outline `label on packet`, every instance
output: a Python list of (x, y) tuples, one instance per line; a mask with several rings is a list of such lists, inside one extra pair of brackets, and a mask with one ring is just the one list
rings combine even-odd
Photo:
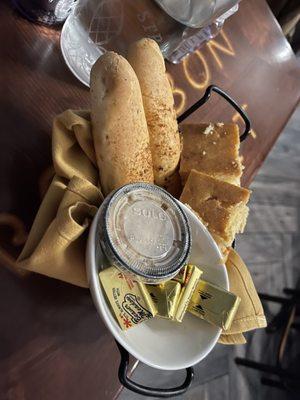
[(143, 322), (148, 320), (157, 314), (157, 310), (144, 284), (133, 279), (125, 275), (116, 268), (113, 266), (99, 272), (100, 281), (103, 287), (110, 305), (122, 330), (126, 330)]
[(221, 328), (225, 331), (229, 329), (236, 313), (241, 299), (234, 294), (211, 283), (201, 280), (199, 280), (188, 307), (188, 311), (194, 315), (212, 324)]

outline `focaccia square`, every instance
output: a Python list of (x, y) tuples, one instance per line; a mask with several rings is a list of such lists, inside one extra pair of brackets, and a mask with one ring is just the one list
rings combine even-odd
[(183, 142), (183, 147), (180, 165), (180, 173), (183, 185), (185, 183), (189, 174), (192, 169), (205, 173), (216, 178), (239, 186), (243, 168), (239, 155), (239, 150), (240, 142), (238, 125), (232, 124), (217, 123), (215, 124), (187, 124), (181, 126)]
[(249, 211), (246, 205), (250, 196), (250, 191), (244, 188), (220, 180), (192, 169), (180, 198), (181, 202), (186, 203), (198, 214), (205, 224), (212, 235), (218, 239), (218, 241), (223, 241), (224, 246), (230, 247), (237, 233), (242, 233), (244, 229)]

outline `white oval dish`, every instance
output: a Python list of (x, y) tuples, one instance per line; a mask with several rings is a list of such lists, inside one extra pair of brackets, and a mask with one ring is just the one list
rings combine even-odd
[[(115, 319), (106, 300), (104, 292), (100, 284), (98, 275), (101, 269), (107, 265), (101, 250), (97, 228), (99, 211), (94, 218), (90, 231), (87, 248), (87, 272), (91, 293), (98, 312), (108, 328), (119, 343), (137, 359), (150, 366), (158, 369), (171, 370), (183, 369), (196, 364), (208, 355), (215, 345), (221, 333), (220, 329), (188, 313), (184, 318), (182, 323), (178, 323), (159, 318), (155, 318), (126, 331), (122, 331)], [(189, 208), (182, 204), (181, 205), (188, 218), (190, 224), (192, 240), (192, 248), (189, 262), (199, 266), (203, 272), (202, 278), (207, 280), (225, 289), (229, 290), (229, 285), (227, 273), (225, 266), (222, 262), (222, 256), (216, 244), (206, 228)]]

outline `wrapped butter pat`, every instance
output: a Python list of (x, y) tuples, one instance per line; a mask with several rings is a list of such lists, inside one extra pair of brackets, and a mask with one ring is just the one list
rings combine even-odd
[(203, 280), (200, 280), (197, 285), (190, 302), (188, 309), (192, 314), (205, 320), (208, 322), (221, 328), (225, 331), (229, 329), (236, 313), (240, 302), (240, 298), (234, 294), (217, 286)]
[(136, 281), (120, 272), (116, 267), (113, 266), (99, 272), (99, 276), (100, 280), (112, 309), (119, 324), (122, 330), (126, 330), (153, 317), (157, 314), (157, 310), (146, 288), (145, 284)]
[(188, 307), (189, 303), (196, 288), (198, 282), (201, 276), (202, 272), (197, 266), (193, 265), (187, 265), (186, 276), (184, 283), (182, 287), (180, 296), (177, 309), (175, 316), (175, 320), (181, 323)]
[(174, 319), (175, 314), (181, 290), (181, 286), (179, 282), (171, 280), (159, 285), (147, 285), (148, 291), (157, 309), (157, 316), (164, 318), (170, 319)]
[(185, 267), (181, 268), (177, 275), (173, 278), (173, 280), (179, 282), (180, 284), (184, 284), (186, 278), (187, 266), (183, 266)]

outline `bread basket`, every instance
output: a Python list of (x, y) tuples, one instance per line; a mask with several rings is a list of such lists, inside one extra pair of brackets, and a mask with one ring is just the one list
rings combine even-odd
[[(193, 341), (193, 335), (196, 331), (193, 325), (193, 316), (187, 316), (178, 331), (174, 333), (168, 324), (175, 324), (170, 321), (153, 320), (137, 327), (130, 333), (121, 331), (108, 308), (98, 278), (98, 273), (103, 261), (100, 247), (97, 243), (97, 224), (99, 216), (99, 211), (95, 217), (90, 230), (87, 251), (87, 271), (91, 292), (96, 308), (110, 331), (114, 335), (121, 358), (118, 374), (121, 384), (128, 389), (141, 395), (168, 398), (182, 394), (188, 390), (194, 375), (192, 366), (202, 360), (214, 347), (221, 333), (221, 329), (211, 326), (203, 321), (195, 321), (203, 323), (199, 331), (204, 332), (209, 329), (201, 349), (201, 335)], [(206, 260), (200, 259), (202, 265), (207, 265), (204, 269), (204, 276), (225, 289), (229, 288), (228, 278), (225, 266), (220, 261), (222, 256), (217, 246), (206, 228), (186, 206), (182, 205), (190, 222), (193, 233), (197, 240), (191, 255), (191, 262), (197, 263), (199, 255), (205, 253)], [(183, 383), (176, 387), (167, 389), (157, 388), (151, 388), (134, 382), (127, 376), (130, 353), (136, 358), (150, 366), (159, 369), (174, 370), (186, 368), (186, 377)], [(237, 103), (225, 92), (214, 84), (207, 88), (203, 97), (178, 117), (178, 124), (182, 122), (190, 115), (210, 99), (212, 92), (215, 92), (225, 99), (241, 116), (245, 124), (245, 129), (240, 137), (241, 141), (245, 140), (251, 129), (249, 118)], [(182, 349), (182, 360), (177, 349), (184, 344), (183, 334), (187, 345)], [(198, 245), (204, 245), (206, 252), (197, 249)], [(163, 344), (169, 341), (172, 345), (168, 348)], [(157, 343), (156, 352), (151, 348)], [(160, 334), (162, 344), (158, 343)], [(144, 350), (148, 347), (148, 351)]]

